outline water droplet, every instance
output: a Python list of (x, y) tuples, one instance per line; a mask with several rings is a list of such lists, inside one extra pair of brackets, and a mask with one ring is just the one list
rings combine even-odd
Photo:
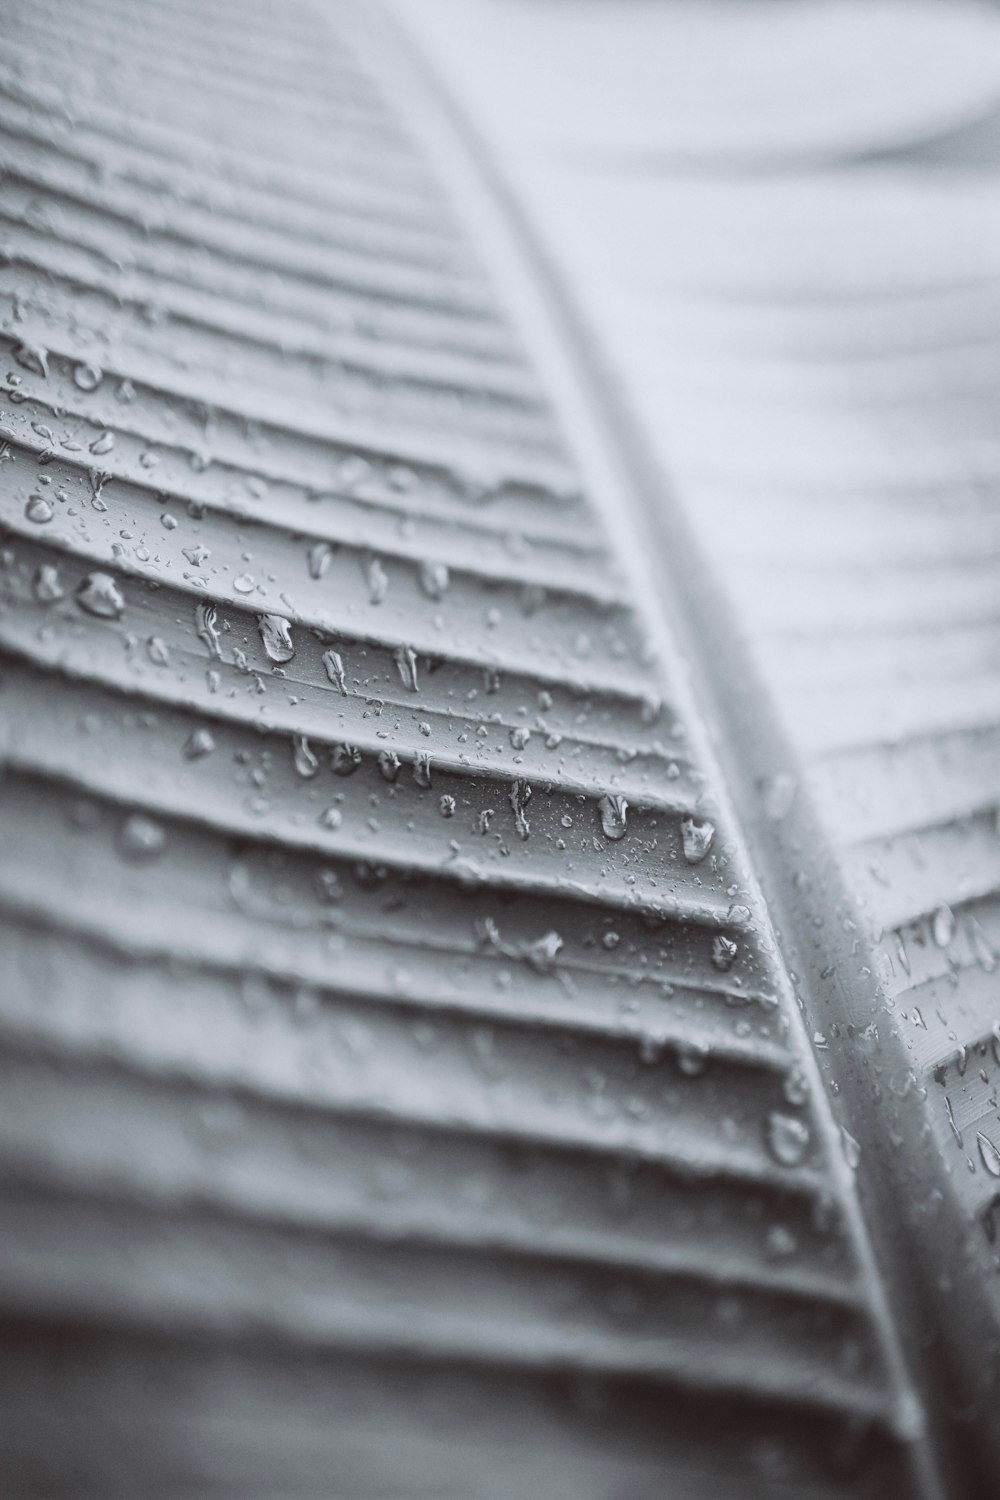
[(321, 579), (329, 568), (333, 553), (332, 547), (327, 542), (318, 542), (309, 547), (307, 554), (308, 571), (311, 577), (316, 580)]
[(804, 1073), (798, 1067), (793, 1067), (783, 1078), (782, 1089), (785, 1097), (790, 1104), (800, 1106), (804, 1104), (808, 1097), (808, 1084)]
[(406, 645), (401, 645), (394, 651), (394, 659), (403, 687), (413, 692), (418, 692), (417, 657), (413, 647)]
[(166, 667), (170, 664), (169, 649), (162, 637), (155, 635), (149, 638), (147, 642), (147, 654), (151, 662), (156, 666)]
[(349, 491), (361, 484), (368, 476), (371, 470), (369, 462), (358, 455), (349, 455), (339, 463), (337, 471), (337, 482), (343, 488)]
[(418, 752), (415, 756), (413, 766), (413, 778), (416, 785), (422, 789), (429, 789), (431, 785), (431, 759), (428, 752)]
[(616, 841), (624, 837), (627, 830), (627, 815), (628, 803), (625, 797), (615, 794), (607, 794), (599, 800), (598, 807), (602, 830), (606, 838)]
[(956, 925), (954, 915), (949, 905), (942, 905), (933, 914), (931, 924), (932, 937), (935, 944), (940, 948), (945, 948), (950, 944), (955, 935)]
[(25, 516), (28, 521), (38, 525), (46, 524), (52, 520), (54, 513), (53, 505), (42, 495), (34, 494), (29, 497), (25, 509)]
[(682, 818), (681, 827), (684, 858), (691, 864), (698, 863), (705, 858), (713, 841), (715, 830), (714, 825), (709, 820), (699, 821), (690, 816)]
[(383, 750), (378, 753), (377, 761), (378, 769), (384, 780), (391, 783), (395, 782), (398, 777), (401, 767), (401, 763), (397, 754), (390, 750)]
[(676, 1051), (676, 1060), (679, 1071), (686, 1076), (691, 1077), (701, 1076), (707, 1069), (709, 1057), (709, 1050), (707, 1044), (687, 1043), (679, 1046)]
[(13, 351), (15, 360), (24, 368), (44, 378), (48, 378), (48, 352), (43, 346), (27, 341), (21, 341)]
[(115, 619), (120, 617), (125, 607), (125, 601), (114, 578), (107, 573), (98, 571), (90, 574), (83, 580), (76, 592), (76, 599), (79, 606), (92, 615), (103, 618)]
[(418, 484), (418, 479), (413, 470), (402, 464), (396, 464), (389, 469), (386, 477), (391, 488), (398, 492), (405, 492), (413, 489)]
[(711, 956), (713, 965), (722, 972), (728, 971), (732, 966), (738, 954), (738, 946), (733, 940), (720, 934), (713, 937)]
[(196, 544), (182, 549), (184, 557), (195, 567), (200, 567), (211, 557), (211, 553), (209, 549), (199, 544)]
[(557, 932), (551, 931), (535, 941), (524, 945), (521, 951), (523, 957), (532, 969), (541, 974), (549, 974), (554, 971), (557, 957), (563, 946), (563, 940)]
[(272, 614), (265, 614), (258, 617), (258, 626), (266, 654), (271, 661), (282, 663), (290, 661), (296, 652), (291, 636), (289, 621), (280, 615)]
[(337, 807), (331, 806), (324, 810), (319, 817), (319, 822), (321, 826), (329, 830), (334, 831), (341, 827), (343, 820), (343, 815), (341, 810)]
[(766, 1126), (766, 1138), (769, 1151), (773, 1157), (779, 1164), (790, 1167), (798, 1165), (803, 1161), (810, 1143), (810, 1134), (808, 1126), (802, 1120), (777, 1112), (773, 1112), (768, 1115)]
[(908, 976), (911, 972), (911, 966), (909, 956), (902, 931), (895, 932), (895, 944), (897, 956), (899, 958), (900, 966)]
[(992, 973), (996, 970), (998, 961), (996, 953), (979, 922), (971, 915), (968, 920), (971, 949), (976, 960), (986, 973)]
[(64, 597), (64, 592), (61, 586), (57, 569), (53, 564), (43, 564), (37, 569), (33, 583), (33, 591), (35, 599), (39, 602), (44, 603), (54, 602)]
[(795, 1254), (797, 1247), (797, 1242), (794, 1236), (784, 1225), (771, 1225), (767, 1231), (766, 1240), (766, 1253), (770, 1259), (785, 1259)]
[(81, 361), (75, 365), (73, 372), (73, 380), (78, 389), (87, 392), (92, 392), (98, 388), (103, 378), (103, 371), (96, 365), (87, 361)]
[(347, 776), (353, 774), (360, 766), (362, 758), (360, 750), (353, 746), (345, 744), (336, 744), (331, 747), (331, 767), (334, 773), (340, 776)]
[(245, 595), (251, 593), (254, 589), (256, 585), (254, 577), (246, 573), (242, 573), (233, 580), (233, 589), (238, 593)]
[(89, 446), (89, 451), (93, 454), (99, 456), (104, 455), (112, 451), (115, 445), (115, 439), (113, 434), (109, 431), (105, 431), (96, 438)]
[(522, 725), (511, 729), (509, 733), (509, 738), (512, 748), (519, 751), (525, 748), (530, 738), (530, 730)]
[(215, 606), (207, 604), (199, 604), (196, 609), (196, 632), (199, 638), (206, 646), (212, 656), (219, 660), (222, 660), (221, 646), (217, 626), (217, 611)]
[(994, 1177), (1000, 1177), (1000, 1151), (992, 1141), (981, 1132), (977, 1132), (977, 1144), (981, 1160), (987, 1172)]
[(425, 562), (420, 565), (419, 577), (420, 585), (424, 593), (433, 600), (440, 600), (448, 589), (450, 580), (448, 567), (441, 563)]
[(857, 1140), (844, 1127), (840, 1126), (840, 1137), (843, 1154), (848, 1165), (852, 1171), (857, 1170), (861, 1159), (861, 1148)]
[(197, 759), (212, 753), (215, 748), (214, 738), (208, 728), (200, 727), (191, 732), (184, 746), (184, 754), (190, 759)]
[(389, 580), (378, 558), (373, 558), (368, 565), (366, 576), (369, 598), (369, 602), (373, 605), (380, 605), (385, 599), (389, 585)]
[(530, 827), (526, 814), (526, 807), (532, 795), (532, 789), (527, 782), (519, 779), (513, 782), (509, 794), (509, 802), (515, 817), (515, 826), (520, 837), (525, 840), (529, 837)]
[(452, 818), (456, 810), (456, 802), (454, 797), (449, 795), (443, 795), (440, 799), (439, 804), (441, 815), (446, 818)]
[(122, 828), (119, 843), (122, 853), (132, 859), (148, 859), (157, 856), (163, 850), (165, 839), (164, 832), (160, 825), (142, 814), (132, 814), (126, 820)]
[(325, 670), (330, 681), (342, 695), (347, 696), (347, 690), (343, 660), (337, 652), (331, 649), (324, 652), (322, 659)]
[(296, 772), (305, 779), (310, 779), (318, 773), (319, 767), (318, 759), (310, 747), (306, 735), (296, 733), (293, 737), (293, 759)]

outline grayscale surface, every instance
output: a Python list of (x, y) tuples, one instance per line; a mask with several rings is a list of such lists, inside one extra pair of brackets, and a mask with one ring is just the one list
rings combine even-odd
[(976, 1497), (998, 1472), (992, 1208), (1000, 1165), (996, 1096), (997, 766), (995, 431), (999, 19), (977, 6), (660, 4), (590, 0), (297, 0), (293, 3), (2, 0), (0, 70), (0, 729), (3, 853), (0, 875), (0, 1483), (12, 1496), (567, 1498)]

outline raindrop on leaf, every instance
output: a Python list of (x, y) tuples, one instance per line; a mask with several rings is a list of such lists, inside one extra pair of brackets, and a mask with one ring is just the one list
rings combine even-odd
[(33, 591), (35, 599), (39, 602), (44, 603), (54, 602), (64, 597), (64, 592), (61, 586), (57, 569), (53, 564), (43, 564), (37, 569), (33, 583)]
[(91, 392), (97, 389), (103, 378), (103, 373), (99, 367), (89, 361), (80, 361), (73, 369), (73, 380), (78, 389), (87, 392)]
[(390, 750), (383, 750), (378, 753), (377, 762), (379, 771), (384, 780), (391, 783), (396, 781), (401, 768), (401, 762), (396, 753)]
[(440, 563), (425, 562), (421, 564), (419, 576), (420, 585), (424, 593), (433, 600), (440, 600), (448, 589), (450, 580), (447, 566)]
[(125, 601), (114, 578), (107, 573), (98, 571), (90, 574), (85, 578), (76, 591), (76, 599), (79, 606), (87, 612), (97, 617), (109, 619), (119, 618), (124, 611)]
[(293, 760), (296, 773), (305, 779), (311, 779), (319, 772), (319, 761), (309, 745), (307, 737), (303, 734), (295, 734), (293, 738)]
[(197, 759), (205, 756), (213, 752), (215, 748), (214, 738), (208, 729), (201, 727), (193, 730), (184, 746), (184, 755), (190, 759)]
[(369, 602), (373, 605), (380, 605), (384, 600), (388, 591), (389, 581), (384, 569), (378, 558), (373, 558), (369, 563), (366, 574)]
[(325, 670), (330, 681), (342, 695), (347, 696), (347, 690), (343, 660), (337, 652), (331, 649), (324, 652), (322, 659)]
[(286, 663), (294, 657), (295, 651), (288, 620), (282, 616), (274, 614), (264, 614), (259, 617), (258, 625), (265, 651), (269, 659), (277, 663)]
[(1000, 1177), (1000, 1151), (992, 1141), (982, 1133), (977, 1132), (977, 1144), (981, 1160), (988, 1173), (994, 1177)]
[(733, 940), (720, 933), (713, 938), (711, 955), (713, 965), (722, 972), (728, 971), (732, 966), (738, 954), (738, 946)]
[(600, 798), (598, 805), (602, 831), (609, 840), (617, 841), (623, 838), (627, 831), (627, 815), (628, 803), (625, 797), (615, 794), (608, 794)]
[(417, 673), (418, 667), (416, 654), (413, 648), (407, 645), (401, 645), (394, 651), (394, 660), (403, 686), (410, 691), (418, 692), (418, 678)]
[(159, 824), (142, 814), (132, 814), (126, 820), (122, 829), (119, 842), (121, 850), (127, 857), (139, 860), (153, 858), (160, 854), (164, 846), (165, 838), (163, 830)]
[(27, 341), (21, 341), (13, 351), (15, 360), (24, 368), (44, 378), (48, 378), (48, 352), (43, 346)]
[(768, 1115), (766, 1126), (766, 1138), (769, 1151), (778, 1163), (785, 1166), (796, 1166), (803, 1161), (810, 1143), (810, 1132), (805, 1122), (794, 1117), (777, 1112), (773, 1112)]
[(709, 820), (699, 821), (689, 816), (682, 819), (681, 827), (684, 858), (691, 864), (698, 863), (705, 858), (713, 841), (715, 830), (714, 825)]
[(25, 508), (25, 516), (28, 521), (38, 525), (46, 524), (52, 520), (54, 513), (52, 504), (43, 496), (36, 494), (30, 496)]

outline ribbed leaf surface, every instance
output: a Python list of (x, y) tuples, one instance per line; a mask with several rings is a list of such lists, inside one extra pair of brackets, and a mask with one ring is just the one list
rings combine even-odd
[(1, 1447), (6, 1492), (26, 1495), (619, 1496), (932, 1495), (921, 1410), (896, 1345), (843, 1149), (677, 641), (648, 608), (576, 420), (524, 341), (507, 289), (463, 220), (462, 189), (426, 88), (365, 5), (6, 1), (0, 62), (0, 300), (4, 861), (0, 870)]

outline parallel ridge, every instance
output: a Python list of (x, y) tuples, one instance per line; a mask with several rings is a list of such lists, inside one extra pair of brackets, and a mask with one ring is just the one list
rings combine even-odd
[(210, 5), (8, 3), (0, 68), (0, 349), (2, 812), (8, 859), (0, 873), (0, 1299), (8, 1322), (0, 1364), (6, 1487), (40, 1493), (525, 1494), (903, 1494), (898, 1405), (765, 944), (756, 901), (539, 386), (429, 173), (350, 48), (365, 7)]
[[(595, 11), (592, 37), (572, 8), (510, 29), (507, 16), (484, 0), (479, 36), (492, 60), (491, 24), (520, 55), (536, 53), (551, 96), (545, 116), (527, 87), (511, 110), (448, 25), (455, 7), (442, 0), (427, 35), (506, 156), (508, 169), (625, 385), (728, 596), (802, 768), (764, 789), (769, 817), (781, 821), (795, 799), (814, 802), (878, 957), (881, 997), (872, 978), (869, 1032), (901, 1035), (911, 1066), (872, 1068), (885, 1155), (895, 1154), (894, 1176), (911, 1183), (909, 1229), (918, 1238), (929, 1215), (946, 1230), (949, 1264), (933, 1295), (952, 1299), (964, 1282), (994, 1306), (966, 1342), (972, 1366), (996, 1369), (1000, 1211), (1000, 514), (996, 409), (1000, 378), (1000, 228), (996, 105), (984, 110), (968, 65), (958, 68), (963, 28), (995, 69), (998, 19), (969, 5), (925, 13), (941, 44), (918, 74), (942, 89), (953, 66), (952, 129), (935, 125), (931, 104), (895, 139), (872, 127), (866, 150), (845, 149), (865, 118), (865, 81), (823, 94), (836, 69), (882, 46), (876, 19), (801, 6), (788, 23), (789, 46), (815, 33), (800, 75), (790, 68), (773, 7), (742, 7), (698, 36), (697, 6), (661, 20), (693, 74), (757, 36), (760, 46), (745, 89), (769, 103), (766, 121), (794, 144), (803, 115), (828, 122), (819, 165), (765, 156), (748, 166), (742, 136), (753, 122), (719, 95), (709, 137), (678, 139), (669, 88), (642, 99), (648, 33)], [(602, 77), (609, 51), (631, 89), (604, 89), (596, 116), (586, 79)], [(904, 1100), (927, 1092), (924, 1130), (900, 1120)], [(627, 144), (637, 118), (658, 147), (646, 160)], [(933, 1154), (944, 1163), (936, 1196), (925, 1188)], [(898, 53), (876, 75), (882, 97)], [(907, 16), (891, 45), (916, 34)], [(603, 158), (593, 145), (602, 128), (609, 146)]]
[[(679, 491), (720, 572), (803, 766), (800, 795), (813, 799), (877, 950), (885, 1010), (871, 1012), (875, 1027), (899, 1029), (913, 1066), (895, 1090), (926, 1089), (929, 1135), (910, 1171), (930, 1144), (944, 1162), (954, 1221), (965, 1230), (955, 1249), (955, 1274), (982, 1288), (999, 1320), (997, 1231), (1000, 1224), (1000, 837), (1000, 533), (995, 406), (1000, 383), (1000, 296), (996, 137), (970, 130), (841, 163), (835, 176), (677, 187), (672, 212), (703, 213), (717, 235), (721, 216), (763, 227), (755, 259), (739, 252), (692, 296), (685, 266), (659, 305), (660, 338), (649, 345), (649, 308), (628, 310), (642, 332), (632, 343), (638, 387), (656, 392), (657, 421), (668, 411)], [(889, 1141), (897, 1150), (905, 1138), (889, 1094), (881, 1108)], [(714, 413), (710, 444), (693, 418), (697, 406)], [(791, 784), (773, 789), (776, 817), (796, 791)], [(797, 257), (780, 225), (794, 214)], [(843, 244), (862, 245), (863, 255), (841, 263)], [(976, 1357), (997, 1344), (995, 1322)]]

